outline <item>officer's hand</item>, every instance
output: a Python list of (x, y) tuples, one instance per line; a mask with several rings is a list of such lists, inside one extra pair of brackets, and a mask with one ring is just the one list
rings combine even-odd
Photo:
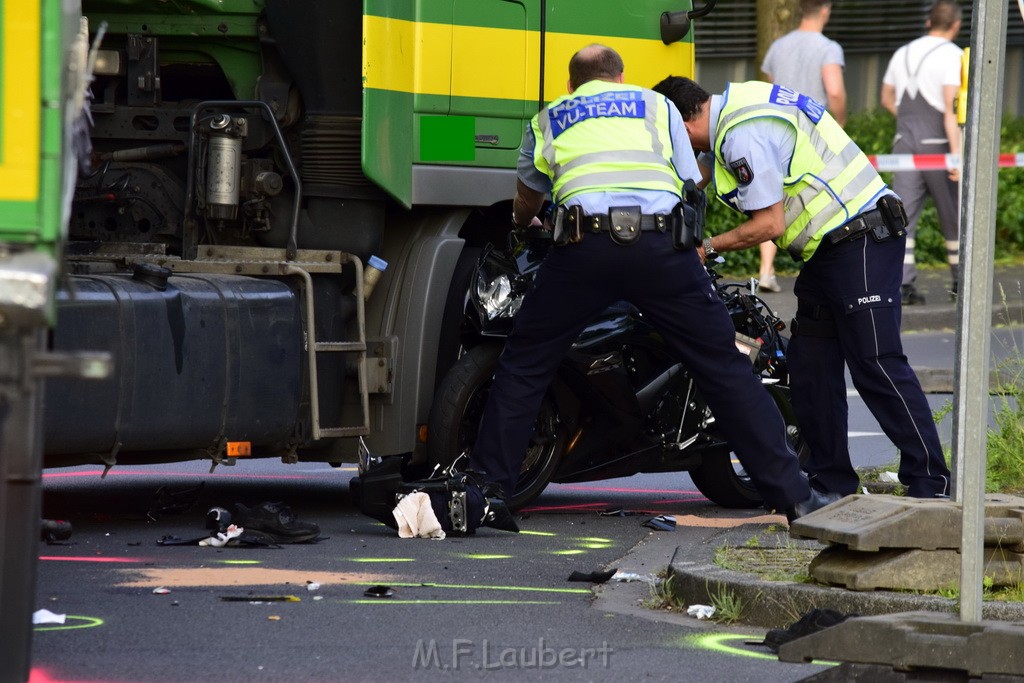
[(949, 179), (954, 182), (958, 182), (960, 179), (960, 168), (952, 168), (947, 171)]

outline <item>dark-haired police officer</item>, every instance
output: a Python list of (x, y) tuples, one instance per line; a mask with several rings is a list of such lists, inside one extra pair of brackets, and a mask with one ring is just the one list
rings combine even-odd
[(751, 247), (771, 238), (803, 265), (794, 287), (798, 308), (788, 352), (793, 405), (811, 453), (804, 465), (816, 490), (847, 495), (857, 491), (859, 480), (850, 460), (847, 428), (848, 410), (843, 363), (848, 367), (856, 389), (884, 431), (900, 451), (899, 478), (913, 497), (949, 496), (949, 474), (928, 403), (902, 349), (900, 291), (906, 220), (902, 206), (855, 144), (819, 102), (784, 87), (761, 82), (731, 83), (722, 95), (711, 96), (691, 79), (670, 76), (653, 88), (671, 99), (682, 115), (693, 147), (712, 165), (716, 195), (748, 219), (728, 232), (703, 240), (702, 256)]
[(517, 315), (499, 363), (470, 460), (470, 469), (500, 485), (506, 497), (514, 493), (541, 400), (570, 344), (596, 315), (616, 301), (629, 300), (663, 335), (677, 358), (686, 365), (766, 504), (795, 518), (832, 501), (810, 489), (786, 435), (784, 421), (769, 394), (752, 372), (749, 358), (735, 349), (735, 329), (695, 250), (674, 249), (673, 229), (681, 218), (680, 204), (684, 180), (700, 180), (699, 169), (678, 113), (665, 97), (646, 89), (624, 83), (622, 59), (612, 48), (591, 44), (574, 55), (569, 63), (569, 94), (554, 101), (533, 118), (522, 146), (512, 220), (519, 228), (531, 224), (549, 192), (556, 207), (556, 246), (565, 232), (567, 243), (550, 251)]

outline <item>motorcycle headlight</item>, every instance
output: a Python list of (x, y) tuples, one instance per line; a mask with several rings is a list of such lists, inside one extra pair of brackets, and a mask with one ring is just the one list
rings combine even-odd
[(511, 318), (518, 311), (523, 297), (514, 291), (511, 279), (508, 274), (504, 273), (492, 276), (482, 269), (478, 274), (476, 286), (476, 299), (479, 308), (489, 321), (498, 318)]

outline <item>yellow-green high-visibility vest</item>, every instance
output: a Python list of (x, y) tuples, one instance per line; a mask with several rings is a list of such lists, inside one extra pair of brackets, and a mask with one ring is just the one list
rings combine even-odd
[(794, 155), (784, 182), (784, 210), (786, 229), (776, 242), (796, 259), (806, 261), (813, 255), (825, 234), (850, 220), (886, 186), (866, 156), (821, 105), (813, 99), (781, 86), (760, 82), (731, 83), (726, 90), (725, 101), (716, 127), (714, 180), (716, 195), (732, 208), (740, 210), (727, 200), (736, 194), (739, 182), (726, 168), (722, 151), (723, 143), (734, 125), (760, 117), (772, 117), (789, 123), (797, 133)]
[(662, 95), (640, 87), (596, 80), (582, 85), (571, 94), (558, 98), (535, 116), (531, 123), (535, 137), (534, 162), (536, 168), (552, 178), (552, 195), (556, 205), (581, 192), (604, 191), (663, 190), (681, 196), (682, 183), (671, 162), (672, 152), (667, 103)]

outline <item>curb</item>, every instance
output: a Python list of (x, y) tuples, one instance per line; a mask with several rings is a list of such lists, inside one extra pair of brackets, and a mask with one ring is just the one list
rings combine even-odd
[[(957, 611), (957, 601), (937, 596), (891, 591), (854, 591), (844, 588), (805, 583), (766, 580), (756, 575), (724, 569), (712, 564), (703, 564), (676, 560), (685, 555), (684, 549), (678, 547), (667, 571), (672, 580), (668, 588), (674, 598), (685, 604), (713, 604), (712, 596), (726, 589), (743, 604), (740, 621), (745, 624), (769, 628), (786, 628), (813, 608), (836, 610), (847, 615), (872, 616), (919, 611), (953, 613)], [(983, 618), (992, 620), (1016, 622), (1024, 621), (1024, 603), (988, 601), (983, 604)]]
[[(927, 394), (954, 394), (954, 370), (943, 368), (915, 367), (914, 370), (917, 375), (923, 391)], [(1014, 373), (1004, 370), (994, 369), (990, 371), (989, 382), (989, 395), (1000, 395), (999, 388), (1013, 386), (1024, 389), (1021, 378)]]

